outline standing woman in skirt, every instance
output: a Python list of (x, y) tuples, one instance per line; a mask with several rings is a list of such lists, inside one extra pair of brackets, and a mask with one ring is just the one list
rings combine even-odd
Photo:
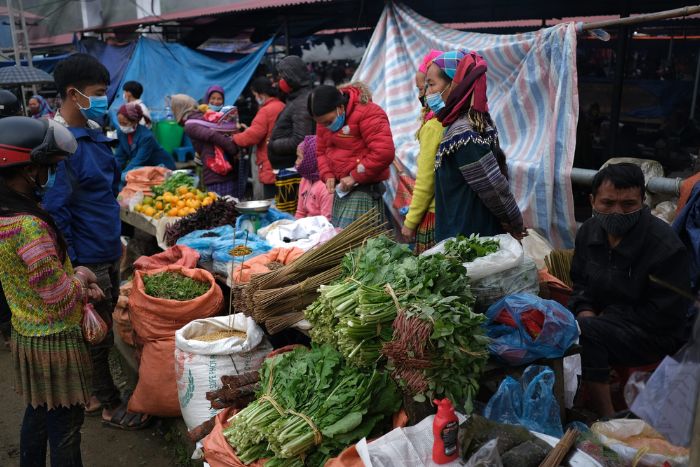
[(100, 300), (104, 297), (91, 270), (81, 267), (73, 269), (67, 254), (67, 245), (51, 216), (39, 206), (41, 196), (54, 182), (57, 164), (76, 150), (77, 142), (68, 130), (52, 121), (31, 119), (26, 117), (8, 117), (0, 121), (0, 271), (6, 296), (12, 315), (11, 347), (15, 373), (15, 388), (23, 396), (26, 407), (20, 434), (20, 467), (44, 466), (49, 443), (52, 467), (82, 467), (80, 444), (85, 402), (90, 398), (90, 354), (83, 338), (80, 326), (85, 299)]
[(435, 179), (434, 170), (435, 156), (444, 132), (444, 128), (427, 105), (425, 100), (427, 68), (433, 59), (441, 55), (442, 51), (432, 50), (429, 54), (425, 56), (416, 74), (416, 83), (422, 108), (421, 117), (421, 127), (417, 135), (420, 147), (417, 159), (417, 168), (416, 179), (410, 206), (403, 225), (402, 234), (406, 240), (415, 240), (415, 253), (420, 254), (435, 245)]
[(375, 206), (383, 216), (384, 212), (382, 198), (384, 191), (383, 182), (389, 178), (389, 168), (395, 158), (395, 148), (387, 114), (371, 100), (371, 95), (366, 85), (358, 82), (339, 88), (326, 85), (314, 89), (308, 98), (308, 110), (317, 124), (317, 158), (320, 175), (330, 193), (335, 193), (331, 220), (334, 226), (344, 228)]

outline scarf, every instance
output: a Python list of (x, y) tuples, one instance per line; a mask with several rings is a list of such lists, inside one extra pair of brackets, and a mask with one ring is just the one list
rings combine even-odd
[(320, 179), (320, 175), (318, 169), (316, 154), (316, 135), (310, 135), (305, 137), (301, 144), (302, 148), (303, 156), (302, 162), (296, 167), (298, 174), (303, 177), (314, 183)]
[(184, 94), (176, 94), (171, 96), (171, 100), (170, 107), (176, 122), (181, 123), (192, 113), (197, 111), (197, 102), (191, 97)]
[(140, 105), (132, 102), (132, 103), (121, 105), (117, 113), (122, 115), (132, 122), (140, 122), (143, 118), (148, 125), (151, 120), (144, 116), (143, 111)]
[(34, 95), (29, 99), (34, 99), (38, 101), (40, 105), (40, 109), (38, 114), (32, 114), (32, 118), (38, 119), (48, 115), (52, 114), (52, 111), (48, 103), (42, 96), (38, 95)]
[[(488, 112), (486, 92), (487, 87), (486, 80), (487, 62), (474, 51), (465, 54), (458, 62), (454, 71), (452, 84), (453, 88), (449, 95), (445, 107), (436, 115), (444, 127), (448, 127), (456, 121), (459, 116), (465, 114), (472, 108), (476, 111), (482, 113)], [(446, 67), (445, 71), (449, 77), (454, 61), (451, 56), (441, 64)], [(442, 68), (439, 63), (440, 57), (433, 62)]]

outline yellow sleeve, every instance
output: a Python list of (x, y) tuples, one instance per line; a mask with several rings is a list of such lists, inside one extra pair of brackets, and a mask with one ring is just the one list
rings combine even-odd
[(404, 224), (408, 228), (415, 230), (421, 222), (426, 212), (432, 207), (434, 207), (434, 166), (436, 153), (443, 136), (444, 128), (437, 118), (433, 118), (422, 126), (418, 135), (420, 146), (420, 150), (417, 159), (417, 168), (416, 181), (410, 206)]

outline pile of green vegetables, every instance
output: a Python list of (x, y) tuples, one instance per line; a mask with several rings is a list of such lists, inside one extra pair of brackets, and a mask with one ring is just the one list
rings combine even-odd
[(481, 239), (477, 234), (473, 234), (468, 237), (460, 235), (453, 239), (447, 240), (444, 247), (444, 255), (450, 257), (456, 257), (462, 262), (473, 262), (476, 258), (489, 255), (498, 251), (500, 246), (498, 240), (488, 239)]
[(311, 350), (300, 348), (265, 361), (260, 371), (261, 385), (257, 399), (236, 415), (223, 433), (236, 452), (241, 461), (247, 464), (262, 458), (272, 458), (266, 463), (266, 467), (313, 466), (324, 465), (327, 459), (338, 454), (343, 449), (364, 437), (384, 432), (389, 426), (391, 416), (401, 405), (400, 393), (388, 374), (374, 370), (365, 371), (345, 364), (341, 355), (330, 346), (314, 346)]
[(184, 301), (192, 300), (205, 294), (210, 289), (211, 285), (207, 282), (202, 282), (172, 271), (162, 272), (143, 276), (143, 280), (146, 294), (152, 297), (171, 300)]
[[(471, 411), (472, 399), (478, 388), (478, 379), (487, 356), (487, 340), (481, 328), (484, 317), (472, 312), (473, 299), (460, 254), (448, 256), (440, 254), (415, 257), (406, 248), (385, 237), (378, 237), (367, 242), (365, 246), (346, 256), (343, 264), (345, 277), (334, 284), (320, 287), (320, 298), (306, 309), (305, 316), (312, 324), (311, 337), (315, 342), (330, 344), (337, 348), (350, 364), (361, 368), (374, 366), (384, 356), (389, 358), (389, 366), (394, 370), (393, 375), (406, 392), (421, 400), (438, 396), (449, 397), (467, 411)], [(415, 337), (409, 328), (394, 327), (399, 310), (406, 315), (402, 319), (423, 320), (426, 324), (418, 342), (426, 353), (415, 360), (398, 359), (400, 348), (403, 354), (414, 352), (408, 343), (409, 337)], [(476, 245), (480, 240), (475, 237), (470, 240), (473, 249), (479, 254), (489, 250)], [(408, 371), (404, 371), (415, 363), (424, 363)]]
[(155, 196), (162, 196), (166, 192), (175, 193), (178, 187), (182, 186), (193, 187), (194, 185), (194, 178), (182, 172), (178, 172), (169, 177), (165, 182), (160, 185), (158, 185), (151, 188)]

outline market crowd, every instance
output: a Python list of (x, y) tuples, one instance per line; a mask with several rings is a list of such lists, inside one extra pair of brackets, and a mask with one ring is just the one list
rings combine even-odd
[[(10, 342), (17, 391), (23, 396), (26, 410), (20, 436), (21, 466), (44, 465), (48, 442), (53, 466), (81, 466), (80, 433), (84, 415), (99, 415), (107, 426), (135, 430), (149, 425), (150, 415), (130, 412), (110, 374), (108, 356), (114, 341), (112, 330), (100, 344), (86, 345), (80, 330), (85, 306), (90, 302), (108, 325), (120, 291), (119, 262), (122, 255), (120, 209), (115, 197), (130, 171), (145, 166), (176, 168), (172, 156), (159, 145), (152, 131), (149, 109), (139, 100), (144, 89), (136, 81), (123, 84), (125, 103), (117, 112), (118, 140), (114, 150), (99, 124), (107, 113), (110, 77), (103, 65), (89, 55), (75, 54), (57, 65), (54, 76), (62, 104), (54, 113), (40, 95), (29, 100), (30, 118), (4, 115), (0, 123), (0, 265), (6, 324), (11, 313)], [(344, 228), (374, 207), (385, 216), (383, 198), (396, 152), (387, 113), (372, 100), (371, 90), (362, 82), (312, 88), (310, 71), (299, 57), (289, 56), (277, 63), (277, 82), (262, 76), (249, 85), (260, 109), (249, 125), (222, 132), (218, 122), (227, 113), (226, 91), (213, 83), (200, 103), (187, 93), (170, 96), (172, 116), (192, 142), (207, 191), (242, 197), (240, 178), (249, 177), (241, 156), (245, 148), (256, 148), (254, 167), (266, 198), (274, 197), (276, 208), (298, 217), (325, 216), (335, 227)], [(639, 167), (621, 163), (599, 171), (593, 183), (591, 201), (595, 213), (578, 231), (572, 271), (574, 291), (569, 305), (581, 328), (583, 378), (592, 407), (601, 416), (613, 415), (608, 378), (611, 366), (638, 366), (653, 363), (676, 351), (687, 340), (688, 302), (673, 289), (690, 290), (688, 253), (674, 232), (644, 206), (644, 178)], [(421, 115), (415, 188), (400, 232), (419, 254), (442, 240), (459, 235), (493, 235), (507, 233), (520, 240), (527, 235), (523, 217), (509, 186), (507, 155), (500, 147), (498, 129), (489, 111), (486, 79), (488, 64), (477, 52), (432, 50), (418, 65), (415, 78)]]

